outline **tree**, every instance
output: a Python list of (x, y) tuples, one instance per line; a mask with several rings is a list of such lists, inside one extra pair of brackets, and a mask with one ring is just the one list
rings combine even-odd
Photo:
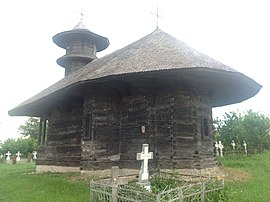
[(27, 157), (28, 154), (33, 152), (33, 151), (37, 149), (37, 140), (36, 140), (32, 138), (19, 138), (17, 139), (9, 138), (1, 144), (0, 153), (4, 154), (8, 151), (10, 151), (14, 156), (16, 152), (19, 151), (22, 153), (23, 157)]
[(231, 148), (231, 144), (232, 140), (238, 143), (238, 149), (241, 148), (239, 144), (243, 145), (243, 141), (246, 141), (248, 145), (249, 151), (254, 150), (252, 151), (257, 151), (261, 152), (266, 149), (270, 149), (270, 119), (266, 116), (257, 112), (253, 112), (252, 110), (247, 110), (244, 114), (233, 112), (226, 113), (223, 120), (214, 120), (214, 124), (216, 133), (216, 139), (221, 139), (226, 148)]
[(30, 118), (26, 121), (24, 125), (22, 125), (18, 128), (18, 132), (24, 136), (25, 137), (30, 137), (37, 140), (39, 135), (39, 120), (38, 118), (34, 118), (32, 117)]
[(16, 139), (10, 138), (0, 144), (0, 153), (4, 154), (5, 152), (9, 151), (13, 154), (14, 154), (18, 151), (20, 151), (25, 157), (30, 153), (37, 149), (38, 144), (39, 128), (39, 120), (40, 119), (31, 117), (26, 121), (24, 125), (22, 125), (18, 128), (18, 132), (23, 135), (21, 136), (23, 137)]

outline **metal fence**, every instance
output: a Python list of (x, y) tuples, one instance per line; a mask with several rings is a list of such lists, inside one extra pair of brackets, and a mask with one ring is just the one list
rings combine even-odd
[(224, 187), (224, 183), (223, 179), (221, 180), (214, 180), (197, 183), (184, 186), (164, 191), (160, 193), (156, 194), (149, 192), (134, 183), (135, 184), (115, 185), (107, 184), (100, 181), (91, 181), (90, 186), (90, 201), (93, 202), (172, 202), (176, 201), (185, 202), (204, 202), (210, 200), (216, 194), (221, 191)]

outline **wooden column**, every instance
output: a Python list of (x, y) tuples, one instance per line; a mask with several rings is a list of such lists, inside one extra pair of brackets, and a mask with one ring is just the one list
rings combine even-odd
[(38, 141), (38, 145), (41, 145), (41, 141), (42, 131), (42, 123), (43, 121), (41, 117), (40, 119), (39, 122), (40, 120), (39, 128), (39, 132)]
[(42, 135), (42, 145), (45, 145), (45, 140), (46, 142), (45, 137), (46, 139), (46, 134), (47, 120), (45, 120), (47, 119), (43, 120), (42, 126), (43, 124)]

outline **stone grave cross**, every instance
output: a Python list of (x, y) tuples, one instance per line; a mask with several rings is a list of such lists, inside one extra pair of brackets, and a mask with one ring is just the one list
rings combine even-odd
[(33, 153), (33, 159), (36, 160), (37, 158), (37, 151), (33, 151), (32, 155)]
[(224, 146), (222, 144), (220, 140), (218, 146), (219, 147), (220, 155), (220, 157), (223, 157), (223, 150)]
[(16, 160), (17, 162), (21, 160), (20, 159), (21, 154), (19, 150), (16, 154)]
[(9, 161), (10, 159), (11, 154), (9, 150), (5, 155), (7, 156), (6, 159), (7, 160)]
[(137, 153), (137, 160), (142, 160), (141, 167), (139, 174), (139, 180), (138, 184), (142, 185), (143, 187), (149, 191), (150, 191), (149, 173), (148, 170), (148, 161), (151, 159), (153, 159), (153, 152), (149, 152), (149, 145), (147, 144), (143, 144), (142, 147), (142, 151), (141, 153)]
[(232, 140), (232, 143), (231, 143), (233, 151), (235, 151), (236, 146), (236, 142), (235, 144), (234, 140)]
[(215, 145), (216, 156), (219, 156), (219, 146), (217, 141), (216, 140)]
[(244, 150), (246, 155), (247, 155), (247, 144), (245, 140), (243, 143)]

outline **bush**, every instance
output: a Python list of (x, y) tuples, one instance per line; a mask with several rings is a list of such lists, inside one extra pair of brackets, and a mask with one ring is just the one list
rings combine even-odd
[(243, 142), (246, 141), (247, 145), (248, 152), (251, 153), (262, 152), (265, 150), (270, 148), (270, 118), (264, 115), (257, 112), (253, 112), (252, 110), (249, 110), (243, 114), (234, 112), (226, 113), (223, 120), (217, 120), (219, 119), (214, 120), (215, 136), (216, 140), (221, 140), (227, 152), (230, 152), (232, 149), (231, 143), (233, 139), (236, 144), (236, 152), (240, 153), (244, 151)]

